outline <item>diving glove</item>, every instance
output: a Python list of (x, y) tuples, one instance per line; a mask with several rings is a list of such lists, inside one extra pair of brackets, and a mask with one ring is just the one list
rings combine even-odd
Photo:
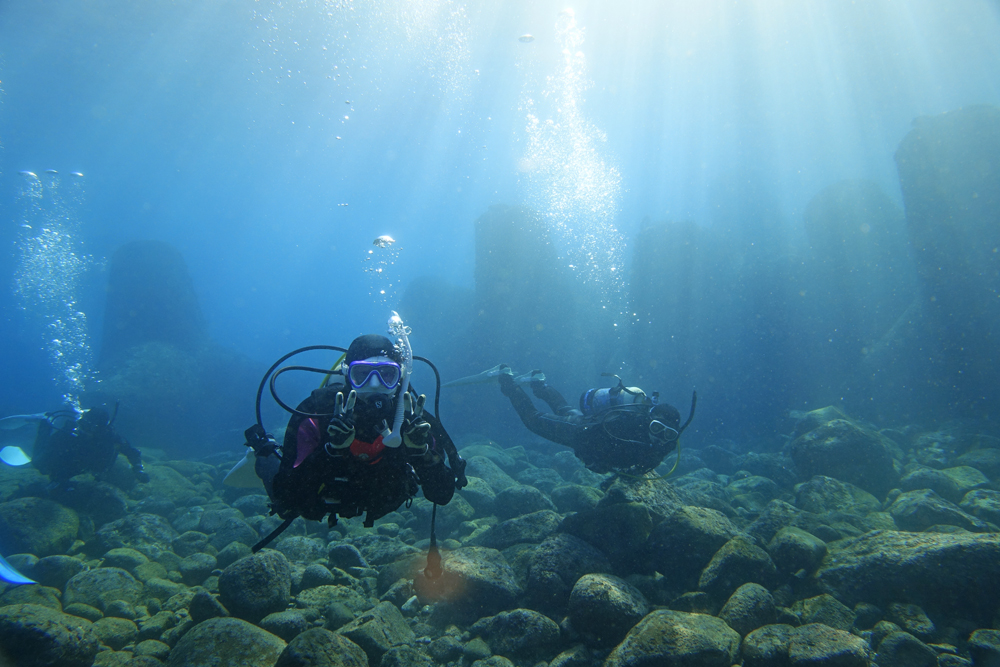
[(427, 395), (421, 394), (416, 399), (408, 392), (403, 396), (404, 406), (404, 418), (401, 428), (401, 433), (404, 444), (413, 453), (423, 453), (427, 448), (427, 443), (431, 427), (430, 423), (422, 418)]
[(514, 378), (512, 369), (507, 364), (501, 364), (499, 373), (497, 377), (501, 391), (504, 395), (509, 397), (513, 394), (517, 387), (517, 385)]
[(357, 395), (355, 391), (351, 390), (345, 399), (343, 392), (338, 392), (335, 399), (334, 413), (327, 428), (327, 433), (329, 440), (324, 446), (330, 454), (330, 448), (337, 450), (349, 447), (355, 439), (354, 407), (356, 403)]
[(150, 478), (149, 474), (145, 472), (142, 464), (141, 463), (132, 467), (133, 474), (138, 482), (143, 483), (150, 483)]
[(463, 458), (456, 456), (454, 460), (449, 460), (451, 470), (455, 477), (455, 489), (461, 489), (468, 485), (468, 480), (465, 473), (467, 463)]

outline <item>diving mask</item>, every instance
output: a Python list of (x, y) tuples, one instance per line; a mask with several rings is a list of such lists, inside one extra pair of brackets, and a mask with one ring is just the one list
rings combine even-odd
[(352, 362), (348, 364), (347, 377), (352, 388), (358, 391), (378, 392), (383, 393), (389, 390), (395, 390), (398, 386), (402, 377), (402, 370), (399, 364), (386, 357), (376, 357)]

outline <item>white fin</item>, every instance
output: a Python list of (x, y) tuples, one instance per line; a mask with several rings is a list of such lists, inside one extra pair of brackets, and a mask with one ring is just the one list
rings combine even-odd
[(14, 415), (0, 419), (0, 430), (15, 430), (33, 424), (37, 425), (40, 422), (49, 419), (45, 413), (40, 414), (24, 415)]
[(228, 472), (223, 481), (224, 485), (236, 488), (255, 488), (264, 489), (264, 485), (261, 479), (257, 475), (255, 469), (255, 456), (254, 452), (251, 448), (247, 448), (247, 454)]
[(0, 460), (10, 466), (19, 467), (31, 462), (31, 458), (19, 447), (15, 446), (8, 446), (0, 450)]

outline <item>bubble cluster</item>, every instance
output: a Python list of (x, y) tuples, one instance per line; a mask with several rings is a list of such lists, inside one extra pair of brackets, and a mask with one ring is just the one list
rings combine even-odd
[[(362, 259), (362, 268), (367, 277), (369, 285), (369, 294), (372, 298), (374, 304), (378, 305), (384, 309), (397, 306), (397, 290), (400, 280), (395, 266), (400, 254), (401, 248), (387, 236), (381, 236), (375, 240), (374, 247), (366, 251)], [(391, 242), (383, 242), (387, 238)]]
[(581, 109), (585, 91), (592, 85), (586, 75), (586, 58), (582, 49), (584, 30), (578, 26), (572, 10), (565, 10), (557, 17), (556, 32), (561, 52), (560, 69), (548, 76), (539, 100), (527, 96), (520, 106), (526, 117), (527, 150), (517, 166), (528, 189), (528, 198), (543, 214), (554, 236), (560, 241), (568, 266), (584, 281), (598, 287), (604, 300), (613, 303), (623, 292), (624, 237), (615, 226), (622, 181), (620, 172), (602, 153), (600, 145), (606, 141), (606, 135), (588, 120)]
[(29, 325), (38, 322), (43, 325), (44, 345), (55, 374), (54, 381), (64, 390), (67, 401), (75, 404), (88, 383), (94, 380), (93, 357), (88, 335), (87, 316), (78, 306), (77, 297), (84, 274), (95, 264), (93, 258), (83, 252), (83, 243), (80, 238), (78, 213), (83, 199), (82, 174), (72, 173), (65, 184), (56, 172), (49, 170), (40, 177), (31, 172), (21, 172), (24, 179), (18, 197), (21, 208), (20, 234), (16, 242), (16, 264), (14, 280), (14, 292), (20, 309), (29, 316)]

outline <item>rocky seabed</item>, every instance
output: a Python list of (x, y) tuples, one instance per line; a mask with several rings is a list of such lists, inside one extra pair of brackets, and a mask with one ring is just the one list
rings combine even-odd
[(471, 483), (437, 514), (443, 558), (439, 577), (425, 575), (431, 505), (420, 498), (365, 530), (355, 518), (333, 527), (299, 520), (267, 549), (252, 555), (249, 547), (281, 522), (269, 514), (266, 496), (220, 485), (232, 462), (153, 461), (147, 467), (152, 481), (124, 492), (109, 484), (79, 479), (72, 490), (50, 495), (34, 470), (6, 470), (0, 482), (0, 553), (39, 585), (0, 587), (0, 665), (80, 667), (240, 666), (467, 667), (814, 666), (951, 667), (1000, 664), (1000, 490), (1000, 441), (960, 425), (935, 431), (913, 427), (880, 430), (830, 408), (799, 415), (793, 433), (777, 442), (742, 448), (729, 442), (682, 453), (678, 474), (668, 480), (611, 479), (588, 472), (568, 450), (543, 444), (505, 448), (484, 440), (463, 447)]

